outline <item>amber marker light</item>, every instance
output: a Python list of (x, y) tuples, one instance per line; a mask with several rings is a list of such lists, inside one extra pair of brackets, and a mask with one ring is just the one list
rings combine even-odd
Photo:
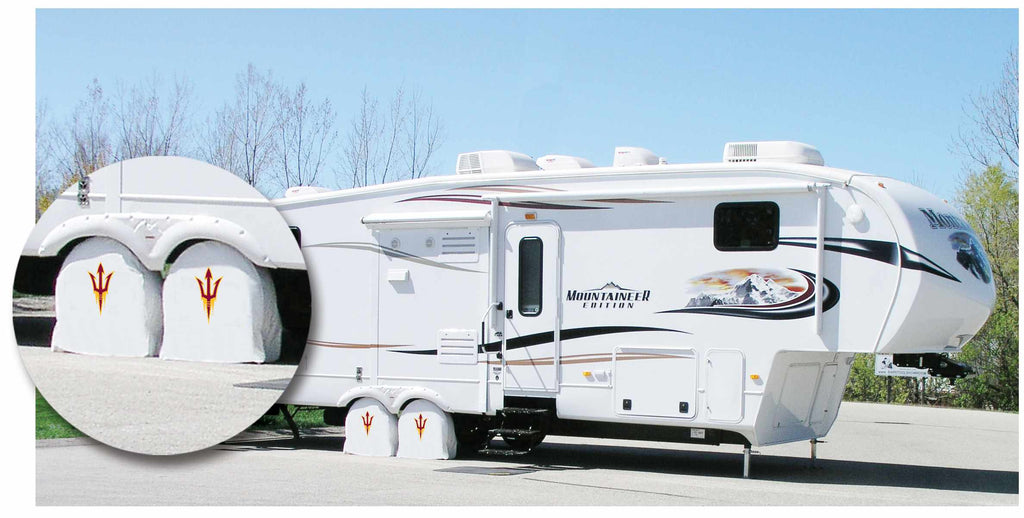
[(536, 220), (537, 218), (537, 214), (533, 212), (531, 212), (525, 214), (525, 219), (528, 220)]
[(751, 374), (750, 377), (752, 380), (756, 380), (755, 381), (760, 379), (760, 376), (757, 374)]

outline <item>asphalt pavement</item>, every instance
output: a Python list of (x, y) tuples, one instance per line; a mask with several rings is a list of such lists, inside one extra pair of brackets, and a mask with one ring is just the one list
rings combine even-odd
[(330, 428), (306, 432), (298, 441), (283, 432), (247, 433), (202, 452), (170, 457), (148, 457), (118, 451), (86, 439), (37, 441), (37, 503), (41, 505), (327, 505), (338, 504), (373, 505), (844, 505), (1019, 505), (1019, 415), (1013, 414), (940, 408), (844, 403), (831, 433), (818, 448), (818, 459), (812, 466), (808, 442), (758, 448), (752, 460), (752, 479), (742, 479), (742, 451), (738, 445), (709, 446), (614, 440), (550, 437), (530, 455), (507, 457), (476, 454), (445, 461), (363, 457), (342, 454), (343, 428)]
[(79, 430), (107, 444), (132, 452), (160, 455), (180, 454), (208, 448), (230, 438), (253, 423), (276, 402), (297, 367), (293, 365), (224, 364), (165, 360), (157, 358), (135, 358), (105, 357), (53, 352), (49, 348), (20, 346), (19, 351), (27, 371), (38, 389), (56, 411)]

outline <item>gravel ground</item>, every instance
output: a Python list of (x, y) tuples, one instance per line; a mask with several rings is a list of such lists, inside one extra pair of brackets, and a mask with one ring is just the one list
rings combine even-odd
[(53, 352), (47, 348), (22, 346), (18, 348), (27, 371), (39, 390), (56, 411), (78, 429), (101, 442), (131, 452), (161, 455), (179, 454), (207, 448), (234, 436), (258, 419), (280, 396), (279, 384), (264, 388), (239, 387), (235, 385), (291, 378), (296, 367), (291, 365), (222, 364), (163, 360), (156, 358), (124, 358), (102, 357)]

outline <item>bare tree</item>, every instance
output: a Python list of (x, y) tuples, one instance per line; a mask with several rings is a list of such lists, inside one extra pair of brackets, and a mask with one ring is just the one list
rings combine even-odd
[(343, 168), (351, 180), (351, 187), (358, 187), (370, 185), (376, 183), (375, 159), (378, 143), (382, 134), (381, 124), (378, 115), (378, 101), (370, 96), (364, 86), (361, 97), (360, 111), (352, 121), (343, 151)]
[(54, 162), (59, 182), (62, 186), (66, 186), (91, 173), (109, 164), (113, 156), (108, 127), (109, 104), (97, 79), (94, 79), (87, 89), (87, 97), (78, 103), (69, 120), (61, 127), (54, 127), (51, 133), (53, 148), (55, 155)]
[(237, 76), (234, 102), (225, 104), (207, 123), (203, 148), (200, 153), (205, 160), (230, 171), (258, 189), (267, 189), (265, 176), (277, 165), (277, 135), (281, 120), (279, 100), (279, 87), (269, 71), (265, 74), (257, 71), (254, 65), (249, 64), (245, 72)]
[(301, 83), (293, 95), (285, 90), (281, 95), (281, 121), (279, 128), (280, 160), (279, 180), (285, 189), (292, 186), (311, 185), (316, 182), (335, 146), (338, 132), (334, 128), (336, 116), (330, 101), (326, 98), (316, 105), (309, 99), (305, 83)]
[[(368, 94), (365, 87), (362, 93), (360, 111), (353, 119), (343, 151), (344, 159), (343, 168), (353, 187), (370, 185), (405, 178), (417, 178), (429, 173), (430, 160), (443, 140), (440, 120), (433, 112), (432, 104), (424, 104), (420, 93), (416, 92), (411, 96), (407, 95), (404, 85), (400, 86), (390, 101), (386, 115), (380, 112), (378, 100)], [(396, 172), (396, 167), (405, 166), (405, 171)]]
[(117, 149), (118, 159), (127, 159), (142, 156), (173, 155), (181, 154), (191, 116), (192, 94), (192, 85), (185, 79), (176, 80), (166, 99), (162, 100), (160, 94), (160, 79), (155, 75), (143, 84), (127, 87), (120, 85), (118, 89), (118, 99), (114, 111), (115, 119), (118, 124)]
[(1001, 80), (991, 91), (981, 93), (969, 99), (963, 108), (964, 115), (968, 121), (967, 128), (961, 128), (953, 144), (954, 149), (964, 156), (971, 162), (987, 168), (998, 165), (1004, 161), (1003, 168), (1015, 182), (1018, 178), (1019, 142), (1019, 118), (1018, 105), (1019, 101), (1018, 56), (1017, 49), (1011, 49), (1004, 65)]
[(432, 101), (424, 103), (421, 92), (417, 91), (411, 97), (407, 124), (405, 126), (405, 157), (409, 178), (419, 178), (429, 173), (430, 160), (443, 142), (443, 129), (440, 119), (434, 114)]
[(35, 132), (35, 184), (36, 216), (37, 220), (52, 201), (52, 196), (55, 185), (53, 158), (53, 132), (50, 126), (48, 105), (45, 100), (36, 103)]

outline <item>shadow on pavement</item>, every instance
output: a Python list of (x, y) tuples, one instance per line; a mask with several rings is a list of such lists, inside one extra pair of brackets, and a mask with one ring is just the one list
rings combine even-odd
[[(754, 455), (751, 460), (751, 476), (756, 479), (782, 482), (912, 488), (1009, 494), (1018, 494), (1019, 472), (930, 466), (909, 465), (843, 460), (817, 459), (815, 465), (806, 457)], [(690, 451), (617, 446), (566, 444), (543, 444), (530, 455), (512, 458), (486, 458), (501, 462), (535, 463), (539, 465), (568, 465), (593, 469), (625, 470), (677, 474), (739, 478), (742, 473), (742, 454), (737, 453)], [(879, 505), (897, 505), (901, 502), (878, 501)], [(483, 454), (474, 458), (485, 458)]]
[[(486, 461), (491, 464), (484, 466), (457, 464), (439, 471), (473, 474), (512, 476), (550, 470), (599, 469), (732, 478), (740, 478), (742, 473), (742, 454), (622, 446), (545, 443), (529, 454), (508, 456), (475, 453), (458, 456), (462, 461)], [(753, 479), (777, 482), (912, 488), (1006, 494), (1018, 494), (1019, 472), (825, 459), (819, 458), (813, 467), (807, 457), (753, 455), (751, 462), (751, 475)], [(279, 434), (274, 437), (225, 442), (218, 449), (234, 451), (275, 450), (311, 450), (341, 452), (345, 439), (336, 431), (318, 434), (316, 430), (306, 430), (298, 440)], [(898, 505), (902, 502), (878, 501), (879, 505)]]

